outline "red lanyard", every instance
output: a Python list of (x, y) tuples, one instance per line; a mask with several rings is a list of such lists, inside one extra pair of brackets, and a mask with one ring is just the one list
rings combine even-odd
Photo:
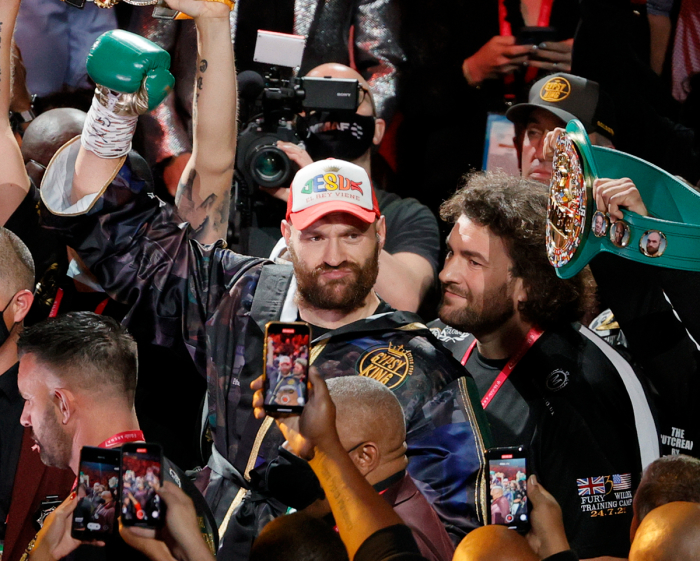
[[(519, 362), (526, 353), (542, 335), (543, 331), (533, 326), (528, 332), (525, 341), (521, 347), (509, 360), (484, 396), (481, 401), (482, 408), (485, 409), (496, 395)], [(465, 366), (477, 342), (475, 339), (465, 353), (461, 362), (463, 366)]]
[[(512, 36), (512, 31), (511, 26), (507, 19), (507, 10), (505, 6), (505, 0), (499, 0), (499, 21), (500, 35), (505, 36)], [(555, 0), (542, 0), (540, 11), (537, 22), (537, 27), (546, 27), (549, 25), (553, 2)]]
[[(58, 288), (53, 304), (48, 317), (53, 318), (57, 316), (63, 298), (64, 292), (62, 288)], [(106, 307), (109, 302), (109, 298), (106, 298), (96, 307), (95, 312), (96, 314), (101, 315), (104, 311)]]
[(98, 447), (103, 448), (112, 448), (120, 446), (125, 443), (134, 442), (145, 442), (145, 438), (143, 432), (140, 430), (132, 430), (134, 431), (129, 431), (118, 433), (101, 443)]

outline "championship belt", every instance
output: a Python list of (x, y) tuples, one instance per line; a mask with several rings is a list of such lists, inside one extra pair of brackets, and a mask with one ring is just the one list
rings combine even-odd
[[(594, 256), (601, 252), (609, 252), (635, 261), (673, 269), (700, 271), (700, 193), (684, 182), (658, 167), (632, 155), (606, 148), (592, 145), (581, 122), (571, 119), (566, 128), (566, 133), (559, 136), (553, 159), (553, 173), (550, 185), (546, 232), (546, 245), (548, 257), (560, 278), (570, 278), (582, 270)], [(610, 178), (628, 177), (635, 183), (650, 216), (642, 216), (621, 208), (623, 219), (612, 223), (607, 215), (595, 209), (595, 201), (592, 195), (593, 182), (597, 177)]]

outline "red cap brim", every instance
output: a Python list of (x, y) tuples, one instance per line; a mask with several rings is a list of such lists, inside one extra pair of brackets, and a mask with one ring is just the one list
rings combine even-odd
[(379, 216), (376, 211), (364, 209), (353, 203), (341, 201), (336, 201), (316, 205), (298, 212), (289, 214), (289, 219), (293, 226), (298, 230), (303, 230), (309, 227), (312, 223), (326, 215), (336, 212), (342, 212), (350, 214), (367, 223), (373, 223)]

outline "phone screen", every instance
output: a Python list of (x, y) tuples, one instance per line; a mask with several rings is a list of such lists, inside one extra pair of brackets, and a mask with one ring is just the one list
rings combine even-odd
[(266, 326), (265, 355), (265, 380), (264, 387), (265, 393), (264, 406), (267, 411), (274, 412), (301, 412), (307, 400), (308, 366), (309, 358), (309, 347), (311, 336), (309, 324), (299, 322), (289, 323), (271, 322)]
[(78, 485), (76, 490), (78, 502), (73, 514), (72, 529), (72, 537), (81, 541), (104, 540), (113, 534), (118, 513), (117, 501), (118, 495), (120, 454), (118, 450), (114, 450), (88, 447), (84, 447), (81, 451), (81, 459), (79, 468)]
[(121, 503), (122, 521), (124, 525), (152, 528), (158, 527), (162, 524), (163, 514), (163, 502), (156, 492), (162, 484), (162, 450), (158, 444), (126, 444), (122, 449), (122, 464)]
[(522, 448), (489, 450), (490, 497), (491, 501), (490, 516), (490, 523), (506, 525), (512, 529), (528, 531), (529, 525), (529, 518), (527, 494), (527, 460)]

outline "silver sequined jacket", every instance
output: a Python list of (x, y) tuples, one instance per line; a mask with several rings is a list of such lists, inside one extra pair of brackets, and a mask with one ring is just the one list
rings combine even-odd
[[(397, 68), (405, 59), (398, 42), (399, 12), (396, 0), (295, 0), (294, 33), (308, 37), (300, 74), (326, 62), (336, 62), (349, 65), (352, 57), (356, 67), (370, 83), (375, 99), (379, 115), (386, 119), (395, 111)], [(150, 165), (191, 150), (191, 112), (196, 59), (196, 32), (193, 22), (157, 20), (151, 17), (151, 9), (135, 8), (128, 29), (150, 39), (171, 53), (173, 73), (176, 79), (175, 91), (154, 111), (140, 119), (143, 136), (143, 153)], [(232, 42), (235, 36), (237, 8), (231, 14), (231, 26)], [(347, 51), (352, 27), (355, 48), (352, 54)]]

